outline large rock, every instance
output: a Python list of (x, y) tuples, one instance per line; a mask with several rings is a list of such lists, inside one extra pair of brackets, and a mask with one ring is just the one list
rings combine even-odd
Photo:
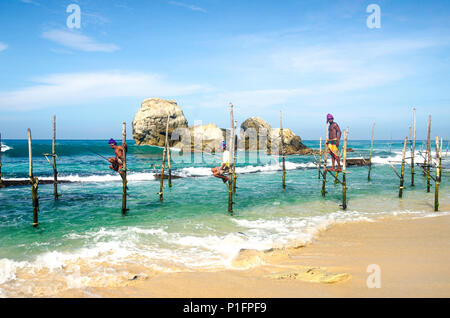
[[(251, 117), (242, 123), (240, 136), (239, 147), (241, 149), (249, 150), (253, 151), (258, 150), (263, 150), (270, 154), (274, 152), (274, 154), (278, 153), (280, 148), (280, 128), (273, 128), (265, 121), (258, 117)], [(300, 137), (295, 135), (289, 128), (283, 129), (284, 148), (285, 154), (312, 154), (313, 150), (304, 145)]]
[(189, 150), (196, 152), (204, 151), (209, 152), (214, 152), (219, 150), (221, 142), (225, 140), (226, 134), (226, 130), (220, 128), (216, 125), (212, 123), (205, 125), (200, 125), (192, 126), (187, 130), (187, 134), (181, 130), (180, 137), (181, 135), (180, 142), (176, 142), (173, 146), (177, 148), (182, 149), (185, 151)]
[[(283, 128), (283, 140), (284, 150), (285, 154), (312, 154), (313, 150), (305, 146), (302, 142), (301, 138), (293, 133), (289, 128)], [(275, 147), (280, 147), (281, 146), (280, 142), (281, 138), (280, 128), (272, 129), (271, 136), (272, 145)], [(273, 148), (278, 149), (280, 148)]]
[(141, 107), (136, 114), (132, 123), (133, 137), (137, 145), (145, 145), (164, 146), (165, 142), (165, 136), (167, 120), (167, 115), (170, 114), (169, 127), (169, 140), (170, 144), (174, 144), (171, 140), (171, 135), (174, 129), (179, 128), (188, 128), (188, 122), (181, 109), (174, 100), (166, 100), (159, 98), (150, 98), (144, 100), (141, 105)]
[(263, 150), (268, 151), (271, 147), (271, 133), (272, 129), (270, 125), (265, 121), (259, 117), (255, 116), (247, 119), (241, 125), (239, 148), (246, 150)]

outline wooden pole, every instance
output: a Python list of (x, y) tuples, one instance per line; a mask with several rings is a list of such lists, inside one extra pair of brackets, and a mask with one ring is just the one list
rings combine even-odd
[(437, 136), (435, 137), (436, 147), (436, 171), (435, 190), (435, 196), (434, 211), (438, 211), (439, 209), (439, 195), (440, 175), (441, 165), (440, 156), (439, 137)]
[[(172, 187), (172, 177), (171, 162), (170, 145), (168, 137), (168, 133), (170, 116), (168, 113), (166, 129), (165, 144), (167, 155), (168, 169), (169, 173), (168, 178), (168, 183), (169, 187)], [(203, 154), (203, 148), (202, 150), (202, 156)]]
[[(164, 176), (165, 164), (167, 149), (167, 143), (165, 143), (164, 149), (163, 152), (163, 156), (161, 168), (160, 185), (160, 190), (159, 194), (160, 198), (160, 201), (163, 201), (163, 184)], [(166, 127), (166, 142), (167, 142), (168, 127), (168, 123), (169, 115), (168, 115)]]
[(230, 146), (229, 150), (231, 158), (230, 167), (230, 178), (228, 182), (228, 211), (231, 215), (233, 212), (233, 190), (234, 168), (234, 139), (235, 141), (234, 134), (234, 120), (233, 109), (233, 105), (234, 104), (230, 103), (230, 117), (231, 129)]
[(392, 132), (390, 135), (390, 151), (388, 152), (392, 153)]
[(54, 114), (53, 119), (53, 129), (52, 148), (52, 154), (53, 172), (54, 178), (53, 182), (54, 186), (54, 199), (57, 200), (59, 196), (57, 188), (57, 177), (58, 171), (57, 173), (56, 158), (56, 153), (55, 149), (56, 139), (56, 117)]
[(344, 140), (343, 151), (344, 149), (343, 158), (343, 168), (342, 173), (343, 171), (342, 192), (342, 206), (343, 210), (346, 210), (347, 206), (346, 193), (347, 188), (346, 185), (346, 166), (347, 150), (348, 130), (348, 129), (344, 131)]
[(375, 127), (375, 123), (374, 123), (372, 128), (371, 143), (370, 153), (369, 160), (368, 177), (368, 181), (370, 181), (371, 169), (372, 165), (371, 158), (372, 160), (373, 146), (374, 133)]
[(2, 183), (2, 150), (1, 152), (2, 145), (1, 132), (0, 135), (0, 187)]
[(282, 122), (282, 113), (280, 110), (280, 154), (282, 157), (282, 188), (285, 189), (286, 187), (285, 181), (286, 175), (285, 159), (284, 148), (284, 138)]
[(37, 227), (39, 223), (38, 222), (39, 202), (38, 195), (38, 178), (33, 176), (32, 150), (32, 146), (31, 131), (32, 130), (28, 129), (28, 140), (29, 162), (29, 173), (30, 183), (32, 187), (32, 192), (33, 214), (33, 227)]
[[(324, 166), (322, 178), (322, 188), (321, 192), (322, 196), (325, 196), (326, 192), (326, 181), (327, 167), (328, 151), (328, 147), (326, 143), (325, 142), (324, 149)], [(327, 121), (326, 128), (326, 141), (328, 141), (329, 135), (329, 128), (328, 130), (329, 125)]]
[(235, 134), (233, 149), (233, 188), (233, 193), (236, 193), (236, 190), (237, 176), (235, 172), (236, 166), (236, 161), (237, 143), (237, 136), (236, 134), (237, 122), (235, 119), (234, 124), (234, 136)]
[(416, 109), (414, 106), (413, 111), (414, 111), (413, 124), (413, 137), (411, 151), (411, 186), (414, 186), (415, 167), (415, 152), (416, 134)]
[(322, 137), (320, 137), (319, 154), (318, 171), (318, 178), (320, 181), (321, 173), (321, 168), (322, 152)]
[(399, 194), (399, 198), (402, 198), (404, 186), (404, 182), (405, 164), (405, 160), (407, 143), (408, 137), (405, 137), (404, 141), (404, 145), (402, 155), (402, 161), (401, 168), (400, 181)]
[(427, 174), (426, 172), (427, 178), (427, 193), (431, 192), (430, 191), (431, 184), (430, 183), (430, 177), (431, 159), (432, 161), (431, 154), (431, 142), (430, 138), (431, 130), (431, 115), (429, 115), (427, 131), (427, 163), (426, 168)]
[(124, 213), (128, 210), (126, 205), (127, 187), (127, 171), (126, 154), (127, 152), (125, 148), (126, 140), (126, 124), (127, 123), (123, 122), (122, 133), (122, 139), (123, 155), (123, 173), (122, 177), (123, 185), (122, 208), (122, 212)]

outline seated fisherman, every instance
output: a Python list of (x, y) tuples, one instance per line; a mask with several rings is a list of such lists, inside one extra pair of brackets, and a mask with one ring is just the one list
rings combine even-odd
[(224, 183), (226, 183), (229, 179), (228, 177), (223, 174), (227, 173), (230, 169), (230, 152), (226, 149), (226, 145), (225, 141), (223, 141), (220, 146), (223, 152), (222, 161), (222, 162), (221, 166), (217, 167), (211, 169), (215, 177), (220, 178), (221, 178)]

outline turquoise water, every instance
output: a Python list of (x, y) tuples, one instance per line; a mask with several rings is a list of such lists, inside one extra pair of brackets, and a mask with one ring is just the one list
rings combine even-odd
[[(32, 227), (32, 207), (30, 186), (0, 189), (0, 296), (51, 295), (70, 288), (121, 286), (136, 273), (149, 276), (168, 271), (209, 270), (257, 266), (258, 263), (241, 265), (232, 262), (242, 249), (262, 250), (301, 245), (311, 241), (318, 231), (336, 222), (366, 220), (386, 217), (433, 216), (434, 182), (431, 193), (426, 193), (426, 180), (418, 167), (416, 171), (416, 187), (410, 187), (410, 167), (406, 168), (404, 199), (398, 199), (399, 181), (387, 161), (401, 161), (402, 141), (374, 141), (372, 180), (367, 182), (367, 167), (350, 167), (348, 177), (348, 208), (345, 212), (340, 209), (342, 187), (328, 178), (326, 198), (320, 195), (321, 184), (313, 156), (288, 156), (287, 161), (287, 188), (283, 191), (281, 187), (281, 171), (278, 157), (261, 154), (238, 152), (238, 184), (233, 217), (227, 213), (228, 192), (222, 181), (213, 177), (210, 168), (218, 165), (218, 160), (210, 155), (173, 153), (173, 173), (184, 178), (174, 180), (172, 189), (165, 183), (163, 203), (159, 202), (159, 180), (155, 179), (152, 164), (161, 164), (162, 148), (147, 146), (137, 146), (130, 140), (127, 158), (129, 186), (128, 206), (129, 212), (124, 216), (121, 211), (122, 185), (119, 176), (108, 168), (108, 163), (103, 157), (112, 157), (112, 151), (105, 141), (60, 140), (57, 144), (59, 179), (75, 182), (59, 184), (60, 199), (54, 202), (52, 185), (39, 185), (40, 208), (38, 229)], [(4, 180), (27, 178), (28, 168), (28, 149), (26, 140), (5, 140), (2, 155), (2, 171)], [(51, 152), (51, 140), (33, 140), (34, 174), (41, 179), (52, 179), (52, 168), (42, 154)], [(355, 150), (349, 157), (368, 156), (370, 141), (349, 141), (349, 146)], [(449, 204), (448, 170), (444, 170), (440, 190), (441, 204)], [(307, 146), (318, 149), (319, 141), (303, 141)], [(422, 144), (421, 140), (417, 145), (417, 162), (421, 162), (420, 152)], [(443, 166), (448, 167), (450, 161), (445, 156)], [(393, 162), (399, 171), (399, 162)]]

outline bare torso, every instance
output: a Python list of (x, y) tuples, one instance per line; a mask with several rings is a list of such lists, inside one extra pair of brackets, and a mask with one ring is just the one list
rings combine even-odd
[(333, 122), (332, 122), (329, 127), (329, 140), (336, 140), (336, 144), (338, 145), (341, 137), (341, 131), (337, 123)]

